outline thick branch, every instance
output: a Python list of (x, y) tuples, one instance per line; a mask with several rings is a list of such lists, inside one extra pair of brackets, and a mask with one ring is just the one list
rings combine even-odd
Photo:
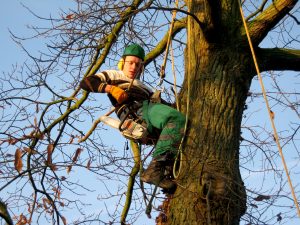
[(299, 0), (276, 0), (265, 10), (264, 10), (262, 14), (261, 14), (248, 24), (250, 34), (254, 45), (257, 46), (266, 36), (271, 29), (285, 16), (289, 13)]
[(7, 225), (13, 225), (13, 222), (9, 213), (7, 209), (7, 207), (5, 203), (3, 203), (0, 199), (0, 217), (2, 217), (5, 221)]
[(300, 50), (286, 49), (274, 48), (272, 49), (258, 49), (257, 52), (258, 57), (258, 61), (260, 65), (260, 69), (263, 71), (272, 70), (289, 70), (300, 71)]
[(130, 139), (130, 144), (132, 149), (134, 161), (134, 166), (132, 169), (130, 175), (129, 173), (128, 188), (126, 194), (126, 201), (122, 212), (121, 219), (121, 224), (124, 225), (126, 224), (126, 218), (128, 214), (131, 205), (133, 189), (135, 180), (135, 178), (140, 169), (141, 158), (140, 154), (140, 150), (139, 145), (135, 142), (131, 140)]

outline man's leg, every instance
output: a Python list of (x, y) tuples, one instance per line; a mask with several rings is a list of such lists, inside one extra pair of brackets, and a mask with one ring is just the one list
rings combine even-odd
[(173, 188), (175, 184), (171, 180), (172, 173), (166, 175), (166, 168), (172, 168), (174, 158), (176, 155), (183, 136), (183, 134), (185, 123), (185, 118), (183, 114), (176, 110), (168, 106), (161, 104), (155, 103), (151, 103), (144, 108), (143, 113), (143, 117), (149, 125), (161, 130), (161, 133), (157, 142), (153, 155), (153, 159), (149, 165), (149, 166), (144, 172), (141, 177), (144, 182), (151, 183), (159, 186), (165, 189)]

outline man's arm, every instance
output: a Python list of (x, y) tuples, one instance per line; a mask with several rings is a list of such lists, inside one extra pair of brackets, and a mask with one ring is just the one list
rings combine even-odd
[(119, 104), (120, 104), (126, 100), (128, 99), (128, 94), (122, 89), (116, 86), (108, 84), (107, 83), (102, 81), (98, 76), (91, 76), (84, 78), (80, 83), (80, 87), (85, 90), (90, 92), (105, 93), (111, 94), (116, 100)]
[[(105, 89), (106, 85), (107, 86), (106, 82), (104, 82), (97, 76), (91, 76), (84, 78), (80, 83), (80, 87), (85, 90), (91, 92), (98, 92), (102, 93), (106, 92)], [(107, 93), (109, 93), (108, 91)]]

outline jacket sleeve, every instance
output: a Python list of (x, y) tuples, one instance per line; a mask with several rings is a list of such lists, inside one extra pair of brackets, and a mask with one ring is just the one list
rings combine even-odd
[(100, 76), (99, 75), (94, 75), (86, 77), (80, 82), (80, 87), (85, 90), (91, 92), (105, 93), (105, 88), (108, 82), (109, 83), (110, 83), (110, 79), (106, 73), (104, 72), (102, 72)]

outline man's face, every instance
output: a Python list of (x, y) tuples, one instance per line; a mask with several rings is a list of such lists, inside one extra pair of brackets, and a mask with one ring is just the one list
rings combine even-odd
[(143, 64), (143, 60), (135, 56), (126, 56), (125, 59), (124, 65), (122, 70), (127, 77), (131, 79), (137, 78), (141, 72)]

